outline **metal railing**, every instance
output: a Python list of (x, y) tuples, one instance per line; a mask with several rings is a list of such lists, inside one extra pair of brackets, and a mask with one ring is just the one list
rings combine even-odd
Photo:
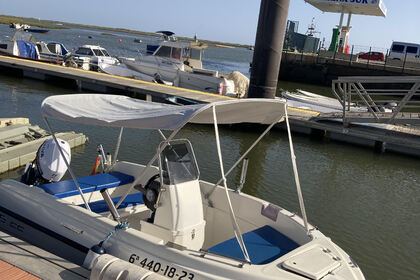
[(332, 81), (332, 91), (343, 107), (342, 116), (344, 123), (355, 122), (367, 122), (386, 123), (393, 124), (397, 123), (414, 124), (420, 124), (420, 76), (379, 76), (373, 77), (362, 76), (360, 77), (341, 77), (336, 80)]

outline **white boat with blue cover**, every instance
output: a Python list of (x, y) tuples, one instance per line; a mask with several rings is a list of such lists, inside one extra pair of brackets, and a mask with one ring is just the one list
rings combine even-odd
[(15, 56), (28, 59), (32, 59), (37, 60), (40, 58), (38, 50), (35, 43), (35, 40), (31, 34), (21, 31), (16, 31), (14, 35), (11, 40), (4, 40), (0, 41), (0, 54), (5, 55)]
[[(29, 241), (39, 246), (50, 246), (54, 252), (88, 267), (93, 266), (91, 279), (102, 279), (95, 272), (100, 261), (89, 262), (93, 248), (98, 252), (104, 251), (115, 257), (170, 279), (322, 279), (327, 280), (364, 279), (362, 272), (351, 257), (307, 221), (296, 166), (292, 143), (290, 142), (291, 157), (301, 210), (302, 218), (274, 204), (240, 192), (245, 179), (246, 169), (245, 162), (238, 189), (234, 190), (228, 188), (226, 178), (270, 129), (281, 120), (288, 122), (284, 101), (261, 99), (232, 100), (208, 104), (180, 106), (147, 102), (122, 96), (81, 94), (47, 97), (42, 104), (41, 112), (50, 128), (49, 120), (55, 119), (91, 125), (121, 128), (113, 159), (104, 160), (104, 173), (78, 178), (69, 170), (73, 180), (57, 181), (61, 175), (55, 176), (53, 182), (45, 182), (46, 168), (41, 169), (42, 176), (33, 186), (13, 180), (0, 181), (0, 229)], [(202, 181), (191, 143), (185, 139), (174, 139), (179, 130), (189, 122), (196, 123), (213, 124), (221, 179), (213, 183)], [(218, 125), (242, 122), (258, 123), (269, 125), (264, 132), (228, 170), (224, 170)], [(156, 130), (163, 138), (153, 157), (146, 163), (135, 163), (116, 160), (124, 127)], [(50, 165), (69, 166), (70, 156), (67, 149), (59, 148), (58, 161), (52, 161)], [(39, 168), (49, 153), (45, 146), (40, 153)], [(114, 272), (107, 270), (109, 263), (99, 269), (101, 277)], [(60, 139), (54, 138), (55, 147), (65, 146)], [(280, 191), (281, 186), (272, 186)], [(150, 148), (144, 144), (140, 147)]]
[(64, 63), (65, 57), (71, 55), (70, 53), (62, 43), (54, 41), (41, 41), (36, 43), (39, 54), (41, 60), (59, 63)]

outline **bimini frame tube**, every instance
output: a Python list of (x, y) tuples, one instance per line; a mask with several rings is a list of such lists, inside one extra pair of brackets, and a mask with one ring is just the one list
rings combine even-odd
[(112, 164), (112, 166), (116, 164), (117, 158), (119, 151), (121, 140), (122, 139), (123, 127), (121, 127), (119, 135), (116, 146), (114, 154), (114, 158)]
[(219, 160), (220, 169), (222, 177), (224, 187), (229, 207), (231, 219), (234, 230), (235, 235), (245, 259), (248, 263), (251, 263), (246, 247), (242, 238), (242, 234), (241, 233), (235, 217), (231, 201), (229, 195), (226, 179), (223, 166), (223, 162), (220, 144), (220, 140), (218, 130), (216, 111), (216, 106), (214, 105), (212, 106), (213, 112), (214, 126), (216, 139), (216, 143)]
[(79, 192), (86, 207), (90, 212), (91, 210), (85, 198), (79, 184), (78, 185), (77, 179), (72, 170), (61, 148), (49, 123), (47, 119), (44, 116), (44, 121), (45, 121), (50, 132), (59, 150), (62, 157), (75, 184)]
[[(274, 125), (278, 123), (283, 117), (284, 116), (280, 116), (280, 117), (270, 124), (265, 130), (254, 142), (247, 150), (232, 166), (225, 174), (225, 176), (228, 176), (234, 169), (248, 154), (261, 140), (271, 129)], [(213, 193), (217, 186), (218, 185), (223, 181), (223, 178), (222, 178), (214, 184), (214, 188), (208, 193), (205, 196), (206, 200), (207, 198), (208, 200)]]
[(177, 129), (172, 132), (171, 134), (158, 149), (158, 150), (152, 159), (148, 162), (146, 166), (140, 174), (138, 178), (134, 181), (130, 187), (121, 198), (115, 206), (118, 209), (119, 206), (124, 200), (133, 188), (133, 187), (139, 183), (139, 182), (143, 177), (146, 172), (157, 158), (158, 158), (159, 155), (173, 138), (185, 124), (184, 125)]
[(291, 134), (290, 127), (288, 119), (287, 108), (286, 108), (285, 112), (285, 116), (287, 128), (291, 157), (295, 181), (298, 195), (299, 203), (302, 215), (304, 222), (304, 224), (308, 234), (309, 234), (309, 225), (307, 219), (305, 207), (299, 179), (296, 162), (296, 157), (294, 151), (292, 139)]

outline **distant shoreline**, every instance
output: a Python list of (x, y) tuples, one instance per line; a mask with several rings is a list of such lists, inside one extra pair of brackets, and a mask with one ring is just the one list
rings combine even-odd
[[(33, 18), (20, 17), (5, 15), (0, 15), (0, 24), (22, 23), (43, 28), (50, 29), (68, 29), (64, 25), (78, 27), (103, 30), (110, 31), (123, 32), (133, 34), (151, 36), (159, 37), (159, 35), (155, 33), (151, 32), (147, 32), (132, 30), (124, 28), (118, 28), (104, 27), (92, 25), (79, 24), (57, 21), (48, 20), (44, 20)], [(215, 47), (225, 46), (232, 47), (237, 47), (248, 48), (253, 46), (244, 44), (240, 44), (224, 42), (214, 41), (201, 39), (198, 41)], [(193, 38), (183, 37), (177, 37), (181, 40), (193, 41)]]

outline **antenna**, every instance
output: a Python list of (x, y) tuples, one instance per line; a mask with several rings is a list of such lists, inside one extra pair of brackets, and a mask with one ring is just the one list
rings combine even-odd
[(315, 21), (315, 17), (313, 17), (311, 23), (308, 27), (306, 34), (308, 36), (312, 37), (316, 34), (320, 34), (322, 32), (316, 31), (316, 26), (314, 22)]

